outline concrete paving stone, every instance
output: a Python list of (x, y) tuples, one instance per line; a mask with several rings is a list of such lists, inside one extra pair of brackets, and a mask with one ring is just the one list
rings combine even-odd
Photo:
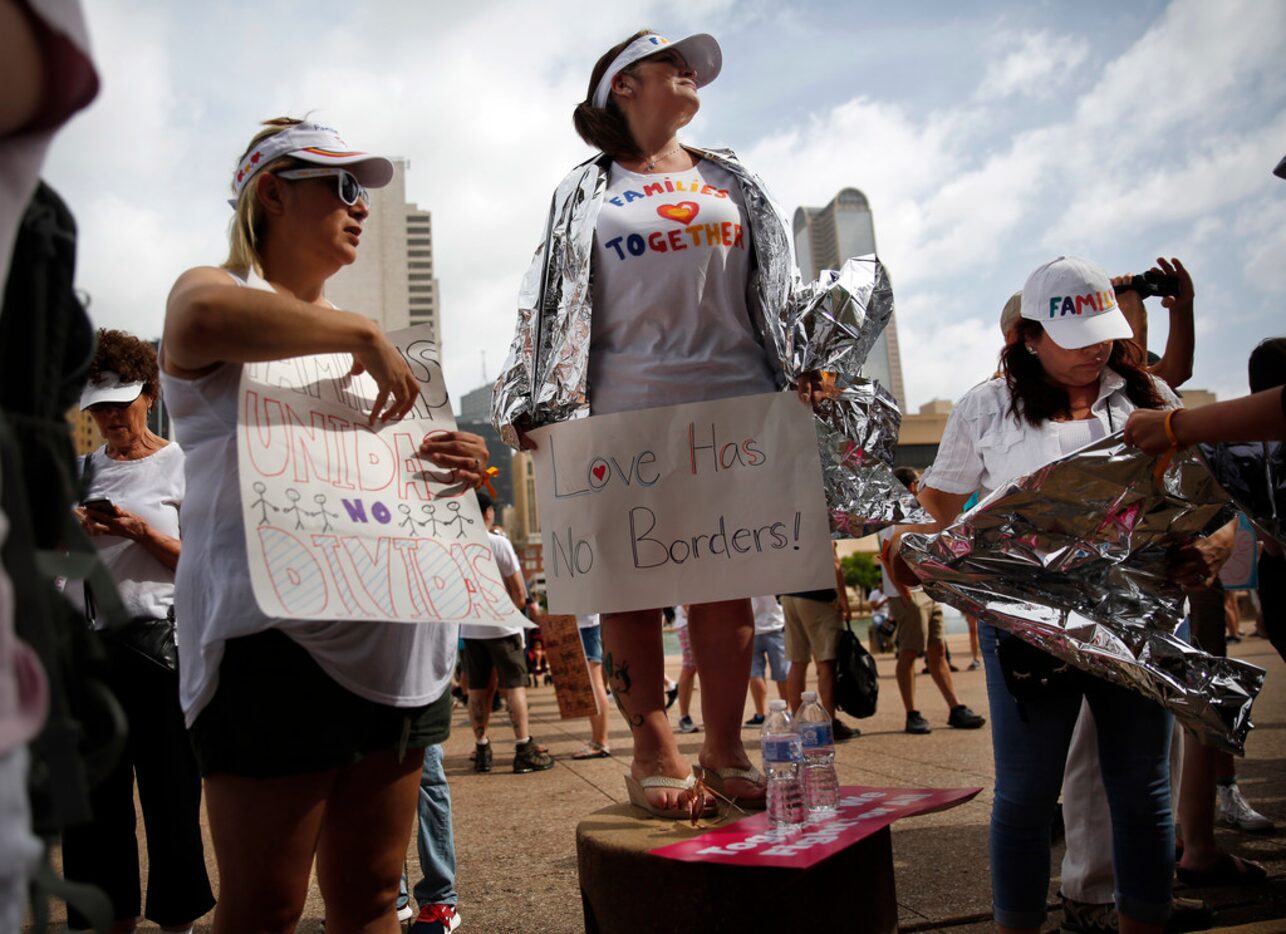
[[(588, 737), (587, 721), (559, 721), (552, 687), (529, 689), (533, 735), (559, 757), (556, 767), (548, 772), (517, 776), (508, 771), (513, 747), (506, 713), (493, 715), (491, 734), (496, 746), (495, 772), (476, 775), (467, 757), (474, 744), (463, 710), (457, 711), (452, 735), (445, 745), (446, 767), (454, 801), (462, 932), (582, 933), (574, 832), (578, 820), (609, 803), (627, 799), (621, 775), (628, 769), (632, 745), (628, 729), (613, 706), (610, 715), (612, 758), (579, 762), (568, 758)], [(844, 720), (863, 729), (864, 736), (837, 747), (837, 769), (844, 784), (982, 786), (984, 790), (973, 801), (949, 811), (894, 823), (892, 835), (901, 925), (907, 930), (949, 930), (955, 934), (989, 931), (990, 891), (987, 839), (992, 790), (990, 729), (961, 732), (945, 727), (946, 705), (927, 677), (917, 677), (917, 702), (936, 729), (926, 737), (903, 734), (903, 711), (893, 678), (892, 655), (881, 655), (880, 711), (865, 721)], [(1267, 885), (1179, 892), (1208, 899), (1219, 911), (1220, 930), (1249, 934), (1286, 931), (1286, 668), (1266, 641), (1248, 637), (1232, 654), (1267, 668), (1268, 677), (1255, 709), (1256, 728), (1238, 765), (1240, 786), (1252, 805), (1284, 826), (1268, 835), (1254, 835), (1219, 829), (1220, 845), (1264, 862), (1271, 874)], [(962, 671), (953, 677), (960, 700), (984, 715), (988, 714), (983, 673)], [(299, 931), (315, 932), (324, 908), (314, 878)], [(700, 733), (676, 737), (684, 754), (695, 760), (704, 736)], [(964, 635), (948, 639), (958, 664), (969, 659)], [(1061, 849), (1051, 857), (1051, 899), (1056, 895)], [(752, 759), (759, 759), (756, 731), (744, 731)], [(413, 883), (419, 870), (413, 840), (407, 859)], [(205, 851), (217, 892), (217, 874), (207, 830)], [(678, 659), (667, 659), (670, 677), (678, 677)], [(694, 716), (700, 721), (700, 689), (693, 699)], [(1055, 911), (1044, 928), (1056, 931), (1059, 918)], [(209, 916), (197, 924), (197, 931), (210, 931)], [(62, 906), (55, 906), (55, 926), (63, 922)], [(146, 923), (140, 931), (158, 930)]]

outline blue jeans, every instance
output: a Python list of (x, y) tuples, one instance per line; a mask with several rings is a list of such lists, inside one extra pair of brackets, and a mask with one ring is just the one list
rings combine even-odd
[[(440, 743), (425, 748), (417, 807), (418, 826), (417, 849), (423, 878), (414, 886), (414, 896), (418, 906), (442, 903), (455, 906), (458, 899), (455, 884), (456, 863), (449, 787), (443, 767), (443, 751)], [(401, 908), (408, 903), (407, 877), (404, 871), (401, 880), (397, 907)]]
[[(1021, 710), (1008, 691), (997, 655), (998, 639), (1014, 638), (984, 623), (980, 635), (990, 705), (996, 784), (990, 831), (991, 870), (995, 921), (1009, 927), (1037, 927), (1043, 924), (1050, 871), (1050, 821), (1060, 793), (1068, 747), (1081, 704), (1080, 694), (1024, 702)], [(1174, 835), (1169, 782), (1170, 714), (1154, 702), (1100, 678), (1087, 676), (1084, 694), (1096, 721), (1102, 774), (1112, 818), (1117, 909), (1124, 915), (1143, 922), (1163, 922), (1170, 914), (1174, 865)]]

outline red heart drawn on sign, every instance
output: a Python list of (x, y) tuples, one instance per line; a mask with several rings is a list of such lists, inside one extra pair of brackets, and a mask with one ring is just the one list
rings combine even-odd
[(686, 224), (695, 219), (699, 213), (700, 207), (696, 202), (684, 201), (674, 204), (663, 204), (657, 208), (657, 214), (663, 218)]
[(601, 464), (593, 468), (592, 472), (596, 479), (602, 481), (607, 472), (607, 468), (605, 464)]

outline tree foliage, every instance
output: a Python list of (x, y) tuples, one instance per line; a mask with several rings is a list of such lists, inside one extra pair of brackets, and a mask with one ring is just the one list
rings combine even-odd
[(864, 553), (855, 553), (842, 558), (840, 563), (846, 585), (864, 592), (868, 592), (879, 585), (882, 579), (880, 566), (873, 555)]

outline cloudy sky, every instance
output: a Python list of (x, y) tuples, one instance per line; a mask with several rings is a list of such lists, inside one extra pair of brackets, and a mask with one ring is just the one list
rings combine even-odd
[[(1270, 174), (1286, 148), (1286, 16), (1280, 3), (1188, 0), (1131, 3), (925, 2), (913, 4), (771, 0), (643, 0), (611, 7), (571, 2), (346, 2), (280, 0), (172, 4), (133, 0), (95, 0), (85, 5), (103, 92), (56, 140), (45, 174), (77, 212), (81, 229), (79, 278), (97, 323), (157, 336), (169, 287), (182, 269), (224, 259), (229, 174), (259, 120), (311, 112), (360, 148), (409, 158), (408, 198), (433, 212), (448, 383), (456, 396), (481, 384), (481, 351), (493, 378), (512, 332), (516, 288), (540, 232), (552, 187), (587, 151), (569, 120), (600, 52), (645, 25), (672, 37), (711, 31), (724, 47), (724, 73), (703, 92), (703, 109), (681, 139), (736, 149), (786, 207), (825, 204), (842, 186), (858, 186), (872, 202), (880, 254), (893, 276), (907, 392), (912, 410), (932, 398), (957, 398), (994, 366), (1000, 307), (1034, 267), (1060, 253), (1085, 254), (1115, 273), (1143, 271), (1159, 255), (1181, 257), (1196, 280), (1198, 349), (1192, 383), (1227, 396), (1245, 393), (1245, 358), (1260, 338), (1286, 333), (1286, 183)], [(1153, 308), (1152, 348), (1164, 346), (1166, 312)]]

